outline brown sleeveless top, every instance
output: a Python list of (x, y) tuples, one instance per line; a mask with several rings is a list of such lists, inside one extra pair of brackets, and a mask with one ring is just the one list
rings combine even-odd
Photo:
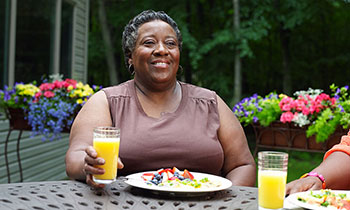
[(181, 170), (187, 169), (191, 171), (221, 175), (221, 171), (224, 161), (224, 157), (223, 150), (217, 136), (217, 132), (220, 125), (219, 118), (217, 100), (215, 92), (188, 84), (180, 82), (182, 90), (182, 98), (180, 104), (175, 112), (162, 114), (160, 118), (153, 118), (146, 115), (137, 97), (134, 80), (131, 80), (119, 85), (102, 89), (107, 96), (113, 125), (121, 129), (120, 157), (124, 165), (123, 169), (118, 170), (118, 175), (127, 175), (133, 173), (177, 166)]

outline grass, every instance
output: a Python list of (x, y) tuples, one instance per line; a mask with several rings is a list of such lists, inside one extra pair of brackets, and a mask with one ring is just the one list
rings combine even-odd
[[(321, 163), (323, 159), (324, 153), (306, 152), (297, 151), (289, 150), (277, 150), (280, 151), (285, 152), (289, 154), (288, 163), (287, 182), (289, 182), (300, 178), (300, 176), (308, 172), (309, 172), (316, 167)], [(245, 131), (247, 136), (249, 147), (253, 155), (253, 152), (255, 148), (255, 136), (252, 130), (246, 129)], [(257, 156), (255, 159), (257, 164)]]

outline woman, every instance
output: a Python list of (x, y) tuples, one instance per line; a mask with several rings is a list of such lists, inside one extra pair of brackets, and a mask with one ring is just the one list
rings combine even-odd
[(96, 157), (96, 152), (92, 146), (92, 131), (95, 126), (115, 126), (121, 128), (121, 141), (118, 168), (118, 175), (125, 175), (138, 172), (176, 166), (177, 168), (225, 176), (232, 181), (234, 185), (242, 185), (253, 186), (255, 182), (256, 171), (255, 162), (249, 150), (244, 132), (231, 110), (215, 92), (188, 84), (177, 81), (176, 76), (179, 66), (182, 38), (176, 23), (164, 12), (144, 11), (129, 22), (124, 31), (122, 41), (126, 64), (135, 78), (120, 85), (106, 88), (92, 96), (78, 114), (72, 126), (69, 148), (66, 155), (66, 169), (68, 176), (74, 179), (83, 180), (95, 187), (103, 187), (92, 182), (92, 174), (103, 174), (104, 170), (92, 166), (102, 164), (104, 160)]
[(343, 189), (350, 190), (350, 130), (347, 135), (343, 136), (340, 143), (334, 146), (325, 154), (323, 162), (311, 172), (304, 175), (301, 179), (295, 180), (287, 184), (286, 190), (286, 194), (292, 194), (298, 192), (310, 190), (329, 189)]

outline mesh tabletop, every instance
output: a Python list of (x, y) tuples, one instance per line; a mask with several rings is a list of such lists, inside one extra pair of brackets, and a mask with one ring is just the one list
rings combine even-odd
[(258, 209), (257, 188), (232, 186), (226, 190), (215, 192), (205, 193), (194, 196), (193, 194), (176, 194), (145, 190), (129, 186), (120, 180), (112, 184), (107, 186), (103, 189), (94, 189), (83, 183), (75, 181), (60, 181), (38, 182), (3, 184), (0, 185), (0, 209), (6, 209), (27, 210), (32, 209), (37, 210), (58, 209), (75, 210), (80, 209), (84, 210), (91, 209), (95, 210), (116, 209), (133, 209), (137, 210), (150, 209), (174, 209), (178, 210), (193, 209), (217, 209), (254, 210)]

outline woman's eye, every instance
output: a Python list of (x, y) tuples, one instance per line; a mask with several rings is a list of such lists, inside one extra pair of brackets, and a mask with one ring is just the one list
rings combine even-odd
[(169, 41), (165, 43), (168, 44), (166, 45), (173, 47), (177, 46), (177, 43), (173, 41)]
[(143, 43), (146, 45), (150, 45), (154, 44), (154, 41), (150, 40), (146, 41)]

